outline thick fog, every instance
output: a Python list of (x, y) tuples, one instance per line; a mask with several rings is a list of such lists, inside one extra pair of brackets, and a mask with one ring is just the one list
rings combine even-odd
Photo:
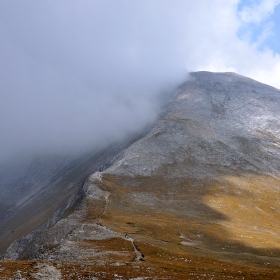
[[(55, 151), (95, 146), (120, 138), (127, 133), (137, 131), (156, 118), (159, 106), (158, 96), (160, 92), (171, 89), (186, 79), (188, 70), (240, 70), (246, 73), (248, 62), (243, 65), (242, 55), (233, 58), (230, 56), (242, 52), (243, 58), (250, 50), (250, 45), (239, 40), (235, 35), (240, 25), (236, 12), (238, 1), (210, 1), (203, 0), (199, 1), (135, 0), (92, 0), (76, 1), (66, 0), (30, 1), (10, 1), (0, 0), (0, 7), (0, 125), (1, 129), (0, 152), (0, 160), (22, 150), (51, 150)], [(251, 54), (246, 56), (252, 63), (261, 59), (254, 48)], [(266, 70), (271, 66), (264, 57)]]
[(169, 11), (161, 11), (157, 16), (151, 3), (137, 1), (105, 1), (2, 1), (0, 9), (1, 33), (1, 63), (0, 67), (1, 77), (1, 102), (0, 106), (1, 116), (1, 157), (22, 149), (53, 149), (77, 148), (94, 145), (119, 138), (126, 133), (139, 129), (156, 117), (158, 107), (156, 96), (160, 90), (172, 86), (186, 77), (186, 70), (181, 62), (182, 58), (175, 48), (179, 34), (173, 33), (174, 29), (168, 22), (163, 22)]

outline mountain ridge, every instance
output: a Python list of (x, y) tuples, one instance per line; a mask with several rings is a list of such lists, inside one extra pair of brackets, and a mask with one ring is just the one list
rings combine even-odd
[[(187, 81), (180, 86), (171, 96), (162, 114), (147, 134), (130, 143), (112, 163), (101, 172), (96, 172), (89, 177), (81, 188), (82, 196), (81, 201), (66, 215), (46, 228), (35, 231), (16, 241), (10, 246), (5, 255), (5, 259), (36, 259), (38, 263), (51, 264), (61, 271), (57, 265), (60, 262), (71, 264), (82, 276), (93, 275), (102, 279), (112, 279), (114, 270), (121, 277), (162, 277), (159, 279), (182, 279), (186, 277), (190, 279), (203, 279), (229, 277), (265, 278), (279, 275), (280, 241), (278, 237), (279, 226), (280, 201), (276, 200), (280, 187), (280, 140), (280, 92), (276, 89), (240, 75), (229, 73), (214, 73), (202, 71), (191, 73)], [(68, 277), (74, 271), (67, 267), (63, 277)], [(83, 268), (86, 264), (89, 269), (87, 275)], [(101, 278), (101, 272), (107, 275)]]

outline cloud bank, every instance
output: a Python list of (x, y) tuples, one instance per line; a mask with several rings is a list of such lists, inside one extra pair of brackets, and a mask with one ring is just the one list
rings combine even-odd
[[(59, 150), (93, 146), (119, 138), (123, 135), (141, 128), (156, 117), (158, 108), (157, 96), (160, 91), (171, 88), (186, 79), (188, 71), (206, 70), (213, 71), (234, 71), (280, 87), (280, 56), (268, 47), (261, 48), (266, 38), (273, 35), (273, 28), (266, 28), (272, 24), (267, 20), (280, 1), (260, 1), (258, 5), (243, 5), (240, 10), (238, 0), (189, 1), (181, 0), (174, 1), (168, 0), (105, 0), (83, 1), (63, 0), (53, 1), (17, 0), (0, 2), (0, 78), (0, 125), (1, 129), (0, 152), (0, 159), (24, 149), (51, 149)], [(256, 38), (252, 38), (250, 31), (253, 25), (260, 25), (265, 20), (265, 24)]]

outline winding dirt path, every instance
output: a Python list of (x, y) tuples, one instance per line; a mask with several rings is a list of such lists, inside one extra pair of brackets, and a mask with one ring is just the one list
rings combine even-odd
[[(133, 261), (135, 262), (144, 261), (144, 256), (141, 252), (137, 247), (135, 244), (134, 239), (133, 239), (130, 237), (124, 236), (116, 232), (119, 236), (121, 238), (130, 241), (133, 247), (135, 255), (135, 259)], [(109, 202), (109, 198), (110, 194), (108, 191), (108, 194), (105, 196), (104, 197), (106, 203), (105, 204), (104, 210), (101, 215), (100, 215), (98, 219), (101, 226), (102, 223), (101, 222), (102, 216), (106, 213), (108, 206)]]

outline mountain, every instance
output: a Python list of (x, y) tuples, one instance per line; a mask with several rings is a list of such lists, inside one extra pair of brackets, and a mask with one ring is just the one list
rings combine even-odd
[[(40, 228), (32, 227), (25, 228), (32, 231), (11, 243), (4, 255), (6, 262), (0, 263), (11, 273), (17, 269), (38, 279), (91, 279), (170, 279), (220, 279), (224, 278), (239, 279), (280, 279), (280, 239), (279, 235), (280, 201), (278, 197), (280, 186), (279, 170), (280, 166), (280, 90), (234, 73), (195, 72), (190, 74), (186, 82), (172, 93), (158, 120), (148, 132), (127, 142), (119, 150), (113, 145), (102, 152), (107, 154), (110, 163), (98, 170), (98, 166), (105, 161), (98, 161), (98, 157), (89, 157), (87, 163), (96, 167), (87, 171), (93, 171), (91, 175), (82, 172), (80, 166), (68, 180), (61, 171), (61, 187), (52, 184), (52, 199), (56, 198), (57, 209), (48, 214)], [(78, 173), (83, 177), (72, 192), (72, 197), (64, 195), (71, 181)], [(42, 205), (42, 211), (49, 211), (52, 203)], [(46, 193), (40, 191), (40, 198), (44, 198)], [(34, 218), (29, 214), (26, 224)], [(34, 203), (33, 197), (28, 203)]]
[(24, 154), (18, 156), (11, 159), (0, 167), (0, 254), (3, 258), (4, 253), (9, 245), (15, 240), (38, 228), (43, 228), (51, 226), (65, 215), (81, 200), (82, 192), (82, 187), (89, 175), (96, 171), (100, 171), (107, 168), (117, 159), (121, 152), (137, 139), (143, 135), (145, 131), (141, 134), (131, 135), (121, 142), (115, 143), (105, 147), (82, 153), (69, 155), (39, 155), (34, 157)]

